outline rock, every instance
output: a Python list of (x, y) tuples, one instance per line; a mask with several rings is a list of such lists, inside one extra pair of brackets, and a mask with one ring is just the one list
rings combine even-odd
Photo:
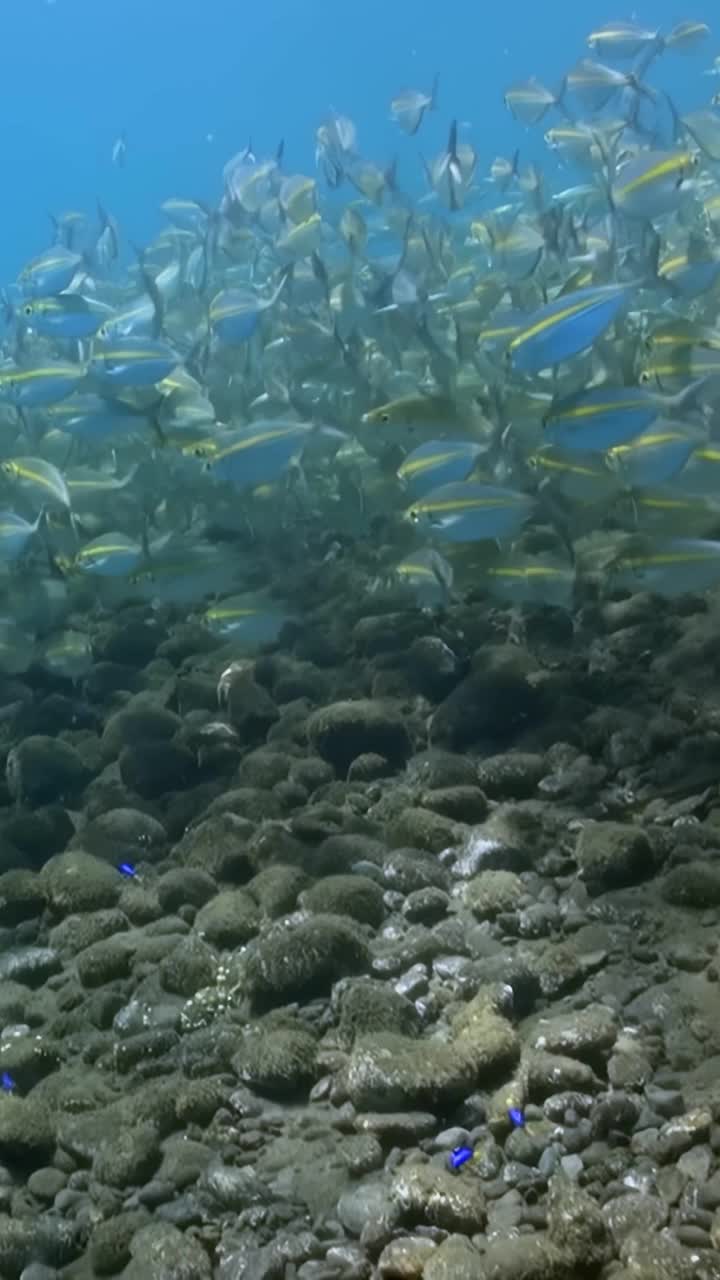
[(401, 908), (403, 916), (411, 922), (418, 922), (428, 925), (436, 923), (447, 915), (450, 903), (449, 895), (439, 888), (429, 887), (414, 892), (407, 896)]
[(15, 947), (0, 954), (0, 982), (26, 985), (34, 989), (42, 986), (48, 978), (61, 971), (62, 961), (57, 951), (48, 947)]
[(464, 890), (464, 901), (479, 920), (494, 919), (497, 915), (516, 910), (524, 891), (523, 883), (519, 876), (510, 871), (496, 870), (487, 870), (475, 876), (466, 883)]
[(39, 877), (33, 872), (19, 869), (6, 872), (0, 876), (0, 928), (12, 928), (23, 921), (39, 917), (43, 912), (46, 900)]
[(0, 1094), (0, 1156), (3, 1160), (28, 1168), (38, 1168), (47, 1162), (55, 1147), (55, 1124), (49, 1110), (34, 1099), (17, 1097), (11, 1094)]
[(269, 729), (279, 718), (280, 713), (270, 693), (253, 678), (252, 671), (245, 669), (233, 673), (232, 679), (228, 682), (227, 697), (227, 713), (229, 721), (238, 732), (243, 743), (248, 744), (264, 742)]
[(71, 839), (75, 830), (72, 820), (64, 808), (58, 805), (35, 806), (32, 811), (26, 810), (17, 811), (9, 819), (3, 830), (3, 834), (23, 855), (23, 861), (37, 867), (42, 866), (50, 856), (63, 850)]
[(73, 847), (80, 847), (115, 866), (122, 861), (158, 861), (167, 850), (167, 834), (162, 824), (155, 818), (137, 809), (117, 808), (103, 813), (84, 825), (72, 843)]
[(216, 894), (217, 886), (213, 878), (205, 871), (199, 868), (185, 867), (177, 867), (167, 872), (157, 881), (156, 888), (158, 899), (164, 911), (168, 914), (177, 913), (182, 907), (189, 906), (200, 908)]
[(299, 894), (307, 886), (307, 877), (300, 868), (279, 863), (259, 871), (247, 884), (246, 890), (258, 905), (262, 913), (272, 919), (289, 913), (295, 908)]
[(458, 1178), (442, 1167), (409, 1163), (400, 1167), (393, 1177), (390, 1194), (401, 1212), (402, 1220), (410, 1225), (424, 1224), (438, 1227), (446, 1231), (470, 1235), (482, 1231), (486, 1218), (485, 1204), (478, 1181)]
[(499, 755), (485, 757), (477, 766), (477, 782), (487, 796), (493, 799), (523, 799), (533, 795), (539, 783), (548, 770), (543, 755), (517, 751), (512, 751)]
[(369, 752), (385, 757), (395, 768), (402, 764), (410, 753), (410, 741), (404, 718), (392, 704), (363, 699), (333, 703), (313, 713), (307, 723), (307, 732), (310, 743), (324, 759), (333, 764), (340, 775), (345, 776), (353, 759)]
[(180, 1280), (212, 1280), (212, 1266), (207, 1251), (198, 1240), (169, 1223), (154, 1221), (136, 1232), (131, 1242), (131, 1260), (123, 1272), (123, 1280), (163, 1280), (171, 1276)]
[(90, 780), (91, 774), (78, 751), (68, 743), (60, 739), (39, 735), (26, 738), (8, 753), (6, 765), (6, 780), (10, 796), (19, 801), (35, 805), (75, 800)]
[(115, 1214), (109, 1219), (100, 1223), (93, 1229), (89, 1244), (89, 1257), (94, 1270), (101, 1275), (115, 1275), (129, 1262), (131, 1242), (137, 1231), (148, 1223), (149, 1217), (147, 1210), (140, 1209)]
[(333, 994), (333, 1002), (338, 1004), (340, 1012), (338, 1031), (340, 1041), (349, 1048), (358, 1037), (373, 1032), (393, 1032), (406, 1037), (420, 1034), (420, 1018), (412, 1002), (389, 988), (386, 984), (368, 979), (360, 979), (339, 983)]
[(148, 694), (140, 694), (130, 700), (128, 704), (109, 718), (104, 729), (101, 742), (104, 760), (109, 761), (117, 758), (125, 747), (144, 747), (151, 743), (161, 743), (170, 741), (181, 728), (183, 723), (180, 717), (159, 704)]
[(197, 913), (194, 923), (195, 930), (213, 945), (222, 949), (230, 950), (245, 945), (259, 930), (261, 917), (256, 903), (248, 890), (224, 890), (210, 899)]
[(170, 791), (182, 790), (190, 786), (197, 776), (197, 767), (195, 758), (187, 748), (177, 743), (169, 741), (163, 742), (161, 750), (153, 741), (123, 747), (119, 757), (119, 767), (121, 779), (126, 786), (145, 799), (154, 799)]
[(152, 1177), (161, 1162), (162, 1154), (158, 1130), (152, 1123), (124, 1128), (109, 1140), (101, 1144), (93, 1161), (93, 1174), (101, 1182), (121, 1189), (144, 1183)]
[(410, 1280), (426, 1275), (424, 1268), (437, 1250), (437, 1245), (433, 1240), (420, 1236), (405, 1235), (391, 1241), (383, 1250), (377, 1262), (378, 1280)]
[(575, 850), (575, 857), (581, 874), (591, 892), (637, 883), (654, 873), (656, 865), (652, 846), (646, 834), (641, 828), (628, 823), (610, 822), (588, 822), (579, 830)]
[(383, 880), (386, 887), (405, 895), (421, 889), (433, 887), (446, 890), (449, 883), (448, 874), (440, 863), (430, 855), (416, 850), (399, 848), (386, 856), (383, 867)]
[(430, 790), (448, 788), (458, 786), (477, 786), (477, 772), (476, 765), (469, 757), (436, 748), (432, 748), (417, 754), (410, 759), (406, 767), (406, 780), (411, 785)]
[(300, 906), (316, 914), (332, 914), (340, 916), (349, 916), (356, 921), (378, 927), (384, 918), (383, 891), (373, 880), (361, 875), (338, 875), (325, 877), (310, 888), (303, 891), (300, 896)]
[(208, 873), (216, 882), (243, 883), (251, 877), (256, 869), (255, 861), (248, 848), (248, 842), (253, 830), (252, 824), (245, 819), (234, 814), (226, 813), (208, 818), (191, 827), (175, 846), (174, 855), (178, 863), (187, 867), (198, 867)]
[(394, 1032), (385, 1032), (357, 1036), (344, 1075), (344, 1083), (353, 1105), (361, 1111), (444, 1110), (459, 1102), (476, 1084), (475, 1068), (470, 1053), (460, 1054), (454, 1045), (427, 1040), (411, 1039)]
[(83, 986), (87, 988), (101, 987), (118, 979), (125, 977), (129, 974), (133, 957), (130, 947), (123, 942), (122, 938), (109, 938), (91, 945), (79, 953), (76, 960), (78, 976)]
[(489, 1280), (488, 1274), (483, 1265), (482, 1257), (472, 1246), (470, 1241), (458, 1235), (448, 1237), (442, 1242), (428, 1261), (423, 1272), (423, 1280)]
[(570, 1013), (544, 1017), (540, 1020), (532, 1047), (551, 1053), (565, 1054), (587, 1060), (594, 1063), (605, 1058), (614, 1045), (618, 1032), (617, 1020), (611, 1009), (606, 1006), (597, 1004)]
[(240, 1080), (255, 1090), (268, 1096), (295, 1099), (311, 1086), (317, 1075), (317, 1046), (314, 1037), (302, 1027), (284, 1029), (260, 1025), (250, 1030), (242, 1037), (239, 1048), (232, 1061), (232, 1065)]
[(339, 978), (366, 969), (369, 962), (367, 944), (355, 927), (342, 917), (319, 915), (297, 924), (272, 926), (264, 936), (252, 942), (244, 958), (245, 966), (241, 989), (249, 998), (255, 1009), (262, 1010), (293, 1001), (309, 1000), (325, 994)]
[(391, 843), (400, 846), (411, 846), (432, 853), (441, 853), (447, 848), (461, 845), (467, 832), (466, 827), (421, 806), (414, 806), (403, 809), (396, 817), (391, 825), (390, 834)]
[(160, 980), (165, 991), (188, 998), (192, 997), (201, 989), (209, 986), (214, 982), (217, 970), (217, 962), (213, 952), (198, 936), (190, 935), (179, 943), (162, 962), (160, 966)]
[(425, 808), (454, 821), (466, 823), (482, 822), (488, 815), (488, 804), (485, 795), (478, 787), (466, 785), (457, 785), (452, 787), (432, 789), (422, 796), (422, 804)]
[(458, 750), (480, 743), (510, 744), (524, 729), (535, 723), (542, 713), (544, 701), (540, 693), (526, 679), (524, 673), (507, 669), (493, 671), (473, 672), (460, 682), (437, 708), (430, 721), (430, 738), (432, 745)]
[(660, 890), (663, 898), (672, 905), (700, 909), (715, 907), (720, 904), (720, 869), (713, 863), (698, 860), (690, 863), (674, 867), (661, 879)]
[(348, 782), (360, 782), (365, 783), (374, 781), (391, 775), (394, 771), (393, 767), (385, 757), (373, 752), (366, 752), (356, 757), (350, 764), (347, 775)]
[(122, 878), (115, 869), (82, 850), (73, 850), (55, 856), (49, 860), (40, 874), (41, 884), (52, 912), (57, 916), (97, 910), (115, 905), (123, 884)]

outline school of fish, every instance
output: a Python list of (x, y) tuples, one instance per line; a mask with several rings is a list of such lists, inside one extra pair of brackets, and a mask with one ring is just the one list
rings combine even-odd
[[(464, 593), (572, 610), (587, 595), (644, 590), (668, 597), (720, 585), (720, 95), (689, 115), (661, 87), (666, 59), (704, 53), (711, 33), (703, 22), (685, 21), (665, 32), (616, 21), (589, 33), (586, 52), (554, 88), (535, 77), (508, 86), (504, 103), (517, 123), (520, 147), (511, 157), (480, 158), (464, 127), (451, 120), (445, 150), (421, 161), (425, 195), (412, 198), (403, 187), (405, 155), (385, 168), (364, 156), (356, 123), (333, 111), (316, 130), (314, 174), (291, 173), (281, 143), (272, 158), (258, 159), (250, 144), (225, 165), (219, 202), (172, 196), (161, 205), (166, 228), (144, 248), (127, 245), (111, 212), (58, 214), (51, 242), (3, 290), (5, 329), (0, 367), (0, 671), (11, 676), (35, 665), (78, 681), (94, 662), (85, 618), (127, 600), (176, 605), (196, 616), (206, 630), (248, 652), (276, 640), (299, 603), (279, 598), (263, 566), (263, 547), (295, 564), (321, 551), (329, 561), (346, 546), (366, 548), (368, 598), (393, 590), (421, 608), (443, 607)], [(400, 132), (415, 139), (427, 113), (439, 111), (438, 77), (426, 90), (403, 89), (389, 105)], [(554, 191), (540, 166), (520, 164), (527, 130), (539, 130), (569, 183)], [(133, 161), (123, 133), (111, 156), (119, 168)], [(718, 75), (719, 59), (699, 74)]]

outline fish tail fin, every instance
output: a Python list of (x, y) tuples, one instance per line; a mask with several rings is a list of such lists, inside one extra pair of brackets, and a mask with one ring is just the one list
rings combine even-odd
[(432, 111), (437, 110), (438, 100), (439, 73), (435, 73), (432, 84), (429, 104), (428, 109)]

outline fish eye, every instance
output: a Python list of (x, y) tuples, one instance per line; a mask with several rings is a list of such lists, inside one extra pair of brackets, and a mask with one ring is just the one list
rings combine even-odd
[(31, 317), (33, 313), (33, 309), (32, 304), (26, 304), (23, 309), (23, 314), (27, 317)]
[(420, 514), (417, 508), (412, 508), (409, 513), (411, 520), (416, 524), (419, 520), (419, 516)]
[(109, 335), (107, 326), (104, 324), (102, 324), (97, 331), (98, 337), (102, 339), (106, 339)]
[(383, 423), (390, 423), (390, 413), (385, 412), (380, 415), (380, 421)]
[(650, 382), (651, 378), (650, 373), (646, 370), (642, 370), (639, 375), (639, 382), (644, 385), (646, 385)]

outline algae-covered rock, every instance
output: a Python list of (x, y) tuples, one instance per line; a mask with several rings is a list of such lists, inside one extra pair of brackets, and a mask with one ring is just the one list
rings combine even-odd
[(475, 1087), (476, 1076), (471, 1054), (458, 1052), (454, 1045), (426, 1039), (413, 1039), (391, 1032), (381, 1032), (356, 1037), (343, 1078), (352, 1104), (360, 1111), (389, 1111), (442, 1109), (457, 1103)]
[(95, 1272), (101, 1275), (115, 1275), (129, 1262), (131, 1242), (137, 1231), (148, 1223), (150, 1216), (146, 1209), (137, 1209), (115, 1214), (109, 1219), (100, 1223), (93, 1229), (89, 1244), (89, 1257)]
[(80, 849), (59, 854), (50, 859), (40, 873), (41, 884), (52, 912), (57, 916), (92, 911), (114, 906), (120, 893), (123, 882), (116, 869)]
[(214, 981), (217, 969), (217, 960), (212, 950), (197, 935), (191, 935), (182, 940), (160, 964), (160, 979), (165, 991), (188, 998)]
[(232, 1061), (232, 1066), (241, 1081), (261, 1093), (276, 1097), (293, 1098), (311, 1086), (316, 1076), (317, 1045), (313, 1036), (303, 1028), (276, 1028), (261, 1025), (251, 1029), (242, 1038), (239, 1048)]
[(243, 945), (256, 935), (260, 926), (261, 917), (256, 903), (248, 890), (225, 890), (210, 899), (197, 913), (194, 924), (196, 931), (214, 945), (223, 949), (232, 949)]
[(170, 741), (182, 727), (182, 721), (179, 716), (157, 703), (151, 695), (144, 693), (136, 696), (124, 707), (107, 720), (101, 739), (103, 756), (106, 761), (116, 759), (125, 747), (141, 747), (151, 743), (161, 744)]
[(91, 772), (76, 749), (63, 740), (42, 735), (35, 735), (26, 738), (8, 752), (6, 764), (6, 780), (9, 793), (14, 799), (34, 805), (74, 800), (91, 779)]
[(488, 804), (486, 796), (479, 787), (467, 785), (456, 785), (449, 787), (433, 789), (424, 793), (422, 797), (423, 807), (453, 821), (467, 824), (483, 821), (488, 815)]
[(33, 872), (20, 869), (8, 871), (0, 875), (0, 927), (11, 928), (26, 920), (40, 917), (45, 906), (45, 895), (40, 878)]
[(466, 883), (464, 891), (464, 901), (479, 920), (492, 919), (498, 915), (516, 909), (524, 890), (522, 880), (513, 872), (501, 870), (490, 870), (481, 872)]
[(55, 1124), (50, 1110), (31, 1098), (25, 1098), (6, 1093), (0, 1095), (0, 1157), (5, 1161), (19, 1164), (25, 1167), (38, 1168), (47, 1162), (55, 1148)]
[(99, 1181), (121, 1189), (146, 1182), (152, 1177), (159, 1165), (162, 1157), (159, 1132), (154, 1125), (148, 1123), (122, 1129), (109, 1140), (101, 1144), (93, 1161), (93, 1174)]
[(432, 853), (439, 853), (449, 847), (461, 845), (467, 834), (467, 827), (420, 805), (405, 808), (398, 814), (392, 823), (390, 833), (392, 843), (398, 846), (410, 846)]
[(377, 753), (396, 766), (404, 762), (410, 751), (410, 740), (403, 715), (390, 703), (365, 699), (334, 703), (313, 713), (306, 724), (309, 741), (322, 757), (334, 765), (339, 774), (345, 775), (353, 759), (366, 753)]
[(338, 1031), (341, 1042), (349, 1048), (359, 1036), (375, 1032), (391, 1032), (406, 1037), (417, 1035), (420, 1030), (420, 1018), (412, 1002), (383, 983), (368, 979), (360, 979), (341, 984), (337, 996), (340, 1014)]
[(100, 814), (82, 827), (81, 833), (74, 837), (70, 847), (81, 847), (90, 853), (115, 865), (124, 860), (158, 861), (165, 853), (167, 846), (167, 834), (162, 824), (155, 818), (139, 810), (130, 808), (116, 808)]
[(279, 711), (270, 693), (254, 679), (251, 670), (243, 670), (235, 673), (228, 684), (227, 699), (227, 712), (229, 721), (238, 732), (243, 743), (248, 744), (264, 742), (269, 729), (279, 718)]
[(166, 913), (171, 914), (188, 905), (198, 908), (202, 907), (217, 893), (217, 886), (213, 878), (201, 868), (187, 867), (175, 867), (160, 877), (156, 885), (158, 900)]
[(154, 742), (138, 743), (123, 748), (119, 757), (120, 776), (125, 785), (144, 799), (154, 799), (169, 791), (182, 790), (193, 782), (197, 774), (196, 759), (190, 751), (179, 743), (169, 741), (163, 743), (160, 751)]
[(581, 828), (577, 838), (575, 854), (579, 869), (591, 892), (635, 883), (652, 875), (656, 868), (652, 847), (646, 833), (639, 827), (629, 823), (611, 822), (588, 822)]
[(107, 938), (88, 947), (77, 956), (77, 970), (81, 983), (86, 987), (99, 987), (128, 975), (132, 961), (132, 952), (121, 938)]
[(130, 1244), (131, 1260), (123, 1272), (123, 1280), (164, 1280), (167, 1276), (179, 1280), (211, 1280), (213, 1269), (208, 1253), (201, 1242), (169, 1223), (154, 1221), (136, 1231)]
[(300, 903), (302, 907), (317, 914), (330, 914), (348, 916), (361, 923), (365, 923), (375, 927), (379, 926), (384, 916), (383, 895), (381, 888), (372, 880), (363, 875), (339, 875), (325, 877), (301, 894)]
[(453, 1235), (442, 1241), (432, 1257), (426, 1263), (422, 1275), (424, 1280), (487, 1280), (488, 1274), (483, 1265), (482, 1257), (468, 1240), (459, 1235)]
[(551, 1053), (565, 1054), (592, 1062), (607, 1055), (614, 1045), (618, 1032), (617, 1020), (612, 1010), (605, 1005), (595, 1004), (584, 1009), (558, 1015), (544, 1016), (538, 1024), (533, 1047)]
[(471, 1235), (483, 1229), (486, 1218), (484, 1198), (478, 1179), (458, 1179), (446, 1169), (438, 1166), (407, 1163), (396, 1170), (391, 1187), (391, 1197), (401, 1210), (403, 1220), (410, 1225), (423, 1224), (438, 1227), (447, 1231)]
[(248, 880), (256, 869), (255, 862), (248, 848), (248, 842), (253, 830), (252, 824), (244, 818), (230, 813), (225, 813), (209, 817), (188, 830), (177, 843), (174, 853), (178, 863), (187, 867), (198, 867), (204, 870), (216, 881), (226, 881), (230, 883), (241, 884)]
[(300, 868), (279, 863), (260, 870), (247, 884), (246, 890), (256, 902), (263, 914), (273, 919), (292, 911), (296, 905), (299, 893), (305, 888), (308, 882), (307, 877)]
[(432, 745), (457, 750), (482, 742), (509, 744), (523, 729), (537, 720), (542, 711), (543, 701), (541, 694), (527, 681), (524, 672), (508, 669), (491, 671), (474, 671), (459, 683), (436, 709), (430, 724), (430, 740)]
[(707, 861), (697, 860), (684, 865), (679, 865), (670, 869), (661, 881), (660, 890), (664, 899), (673, 905), (701, 909), (715, 907), (720, 904), (720, 871), (716, 865)]
[(273, 926), (264, 936), (250, 944), (245, 960), (244, 976), (239, 986), (255, 1008), (262, 1010), (295, 1000), (303, 1001), (327, 994), (334, 982), (344, 976), (366, 970), (369, 962), (367, 943), (354, 925), (347, 919), (331, 915), (319, 915), (298, 924)]
[(524, 799), (534, 794), (538, 784), (548, 771), (544, 757), (539, 754), (517, 751), (511, 751), (498, 755), (485, 757), (477, 766), (477, 781), (485, 793), (492, 799)]

